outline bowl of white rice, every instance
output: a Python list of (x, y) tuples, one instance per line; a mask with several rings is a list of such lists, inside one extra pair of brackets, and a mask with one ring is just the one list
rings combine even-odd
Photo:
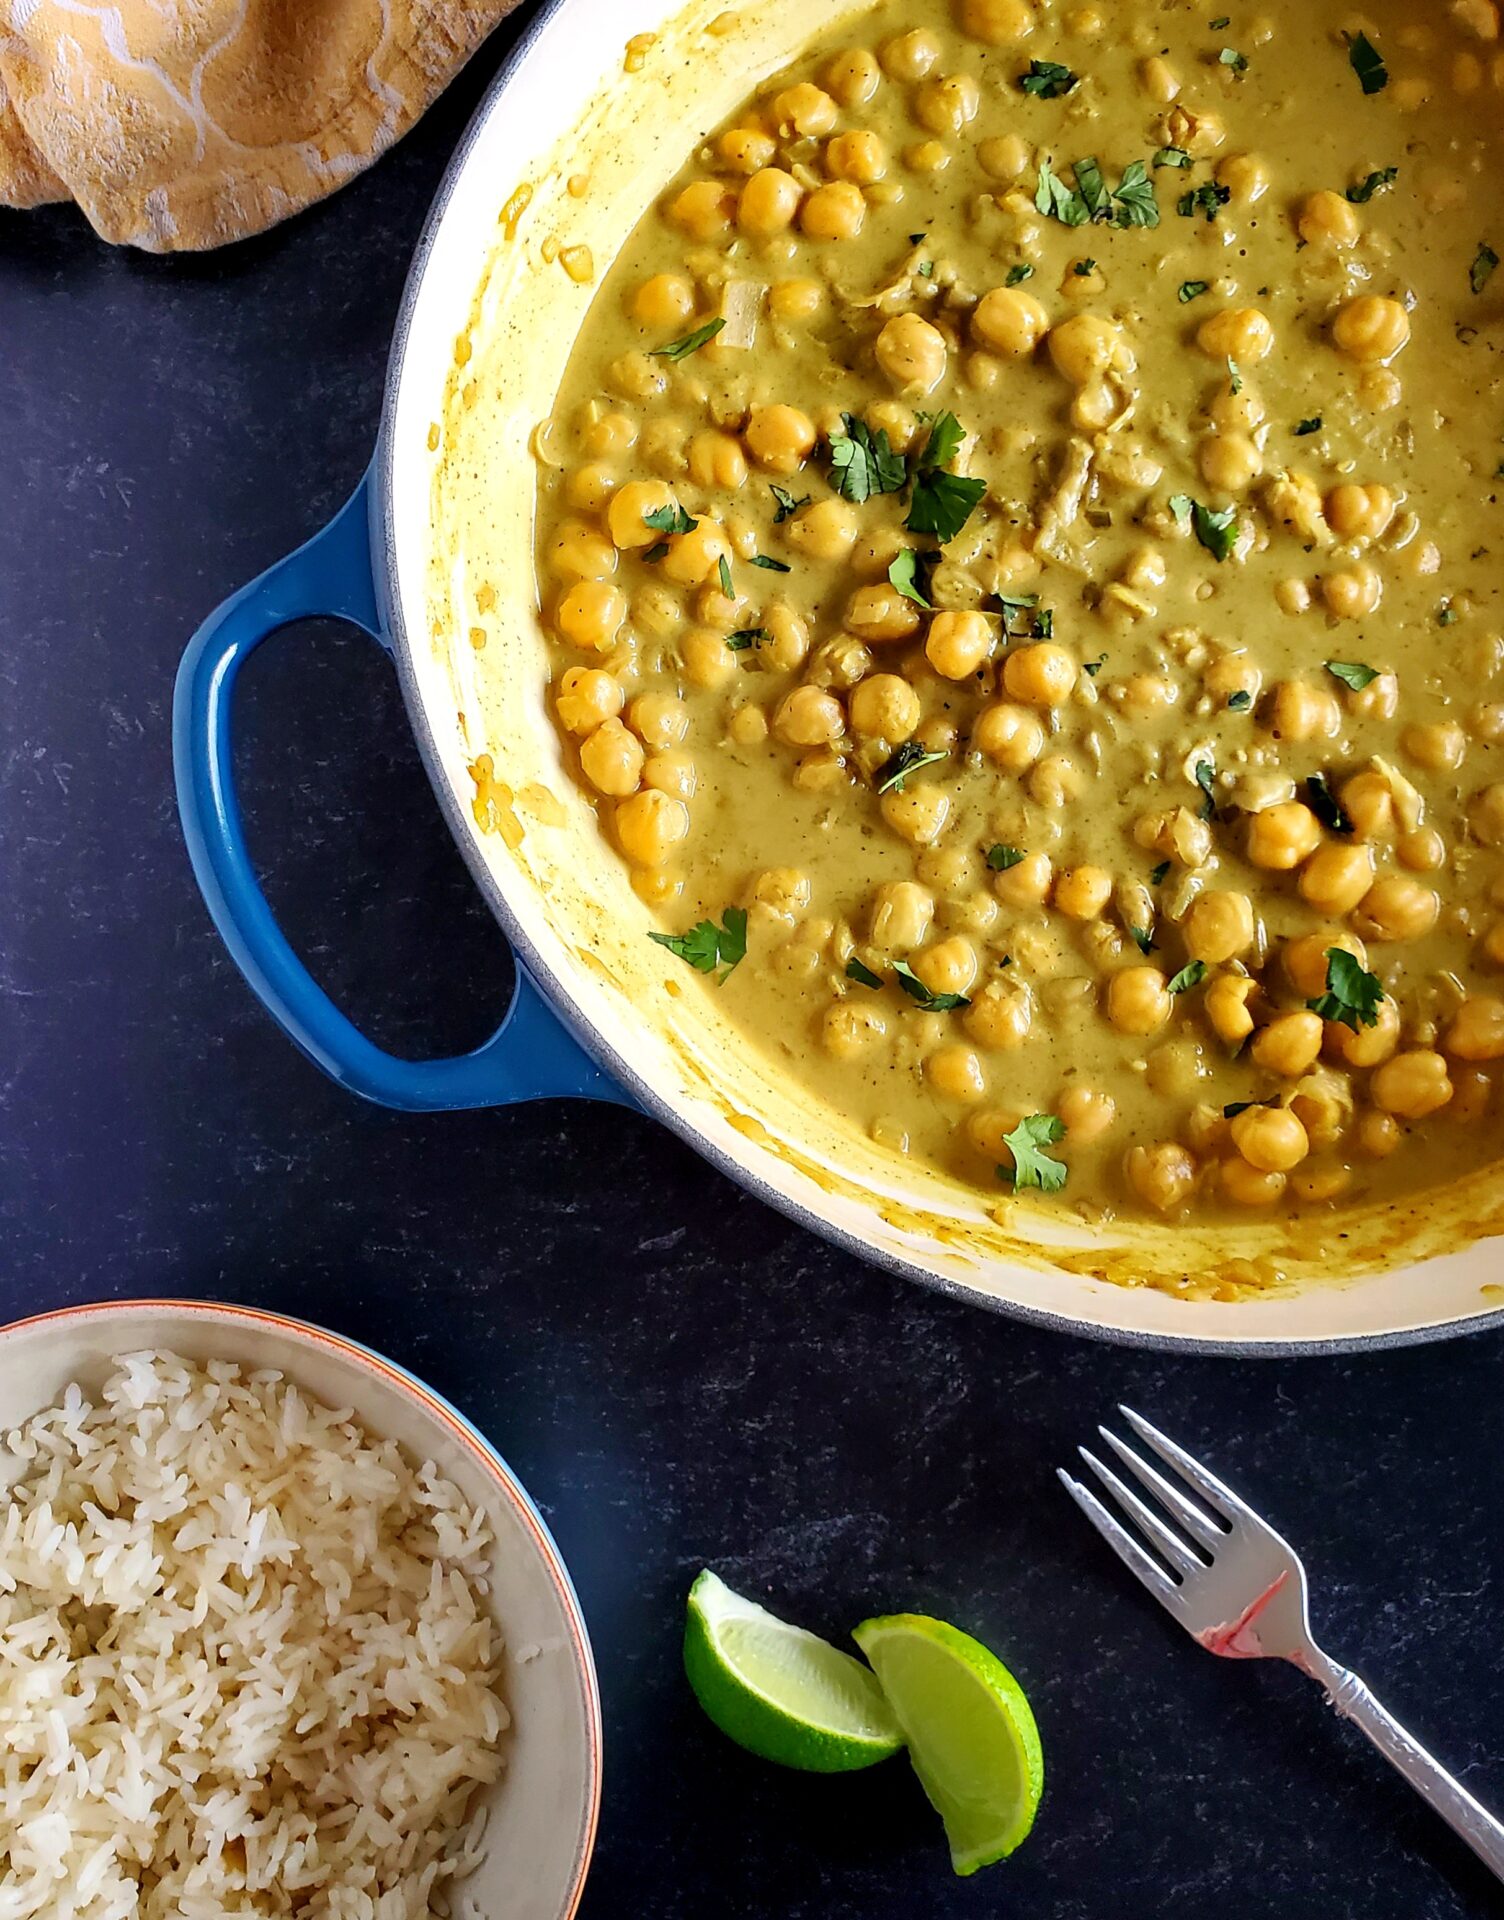
[(600, 1791), (601, 1713), (588, 1637), (567, 1571), (536, 1507), (491, 1444), (449, 1404), (400, 1367), (352, 1341), (293, 1319), (224, 1304), (142, 1300), (68, 1309), (0, 1328), (0, 1920), (569, 1920), (579, 1902), (595, 1836)]

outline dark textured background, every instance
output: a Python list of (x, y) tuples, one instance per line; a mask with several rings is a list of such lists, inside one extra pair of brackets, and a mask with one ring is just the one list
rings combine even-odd
[[(1308, 1552), (1318, 1630), (1495, 1805), (1504, 1805), (1497, 1611), (1504, 1592), (1504, 1347), (1497, 1336), (1361, 1359), (1301, 1363), (1174, 1361), (1035, 1334), (868, 1271), (759, 1207), (645, 1119), (569, 1104), (455, 1118), (401, 1119), (343, 1097), (277, 1036), (227, 962), (195, 893), (175, 823), (167, 732), (173, 669), (190, 630), (218, 599), (304, 538), (347, 496), (372, 448), (388, 335), (411, 247), (453, 144), (503, 48), (499, 38), (414, 135), (364, 179), (274, 235), (202, 260), (158, 261), (105, 250), (69, 211), (0, 219), (0, 1312), (164, 1290), (239, 1299), (305, 1314), (385, 1348), (455, 1398), (496, 1438), (545, 1508), (578, 1581), (599, 1658), (608, 1736), (605, 1814), (585, 1920), (1017, 1914), (1045, 1920), (1156, 1915), (1433, 1920), (1500, 1912), (1499, 1894), (1446, 1832), (1291, 1671), (1211, 1661), (1182, 1639), (1075, 1518), (1051, 1471), (1123, 1397), (1223, 1465)], [(341, 999), (389, 1045), (450, 1050), (480, 1040), (503, 1000), (504, 955), (437, 817), (383, 659), (360, 638), (311, 628), (263, 651), (248, 671), (241, 773), (256, 844), (287, 927)], [(683, 1589), (702, 1563), (833, 1635), (874, 1610), (933, 1610), (998, 1646), (1037, 1703), (1050, 1774), (1037, 1834), (1014, 1862), (963, 1884), (950, 1879), (936, 1825), (901, 1763), (841, 1782), (787, 1776), (738, 1754), (696, 1716), (676, 1664)]]

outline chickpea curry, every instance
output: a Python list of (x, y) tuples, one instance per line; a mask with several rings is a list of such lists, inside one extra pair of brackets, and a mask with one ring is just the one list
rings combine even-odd
[(1037, 1188), (1088, 1217), (1330, 1210), (1446, 1182), (1497, 1157), (1504, 1036), (1504, 364), (1504, 53), (1499, 0), (1342, 5), (1218, 0), (886, 0), (768, 83), (704, 144), (627, 241), (598, 294), (561, 388), (539, 484), (538, 568), (563, 748), (651, 914), (664, 967), (691, 967), (768, 1058), (888, 1145), (989, 1190)]

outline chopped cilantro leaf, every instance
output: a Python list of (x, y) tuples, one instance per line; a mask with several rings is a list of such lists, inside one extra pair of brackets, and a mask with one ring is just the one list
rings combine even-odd
[(1345, 189), (1345, 198), (1352, 204), (1367, 204), (1376, 193), (1387, 189), (1393, 185), (1399, 170), (1396, 165), (1370, 172), (1361, 182)]
[(1180, 494), (1171, 497), (1168, 503), (1172, 515), (1182, 527), (1189, 522), (1199, 543), (1220, 562), (1226, 561), (1234, 552), (1240, 530), (1235, 507), (1213, 510), (1186, 495)]
[(1156, 886), (1162, 884), (1170, 871), (1171, 862), (1167, 859), (1157, 863), (1150, 873), (1150, 883)]
[(1133, 161), (1125, 169), (1119, 184), (1112, 192), (1118, 209), (1112, 218), (1119, 227), (1154, 228), (1160, 224), (1160, 212), (1147, 165), (1142, 161)]
[(1035, 206), (1042, 215), (1054, 217), (1070, 227), (1086, 224), (1090, 217), (1090, 211), (1082, 195), (1071, 191), (1054, 171), (1048, 156), (1041, 156), (1035, 195)]
[(724, 596), (729, 599), (735, 599), (735, 589), (728, 560), (724, 554), (719, 557), (718, 566), (719, 585)]
[(1011, 287), (1021, 284), (1031, 278), (1036, 270), (1032, 265), (1020, 263), (1010, 267), (1005, 278), (1005, 285)]
[(1499, 264), (1499, 254), (1486, 242), (1481, 244), (1470, 269), (1469, 278), (1471, 289), (1474, 294), (1481, 294)]
[(1366, 95), (1374, 94), (1384, 89), (1388, 82), (1388, 71), (1383, 59), (1364, 33), (1360, 31), (1348, 36), (1349, 60), (1353, 70), (1359, 79), (1362, 91)]
[(943, 544), (957, 537), (986, 492), (986, 481), (955, 475), (945, 470), (960, 448), (966, 434), (953, 413), (943, 412), (933, 423), (925, 448), (919, 456), (909, 510), (904, 526), (911, 531), (932, 536)]
[(1223, 15), (1213, 19), (1209, 22), (1210, 31), (1219, 32), (1225, 29), (1230, 23), (1230, 16)]
[(726, 636), (726, 645), (732, 652), (739, 652), (760, 647), (771, 639), (771, 633), (766, 628), (741, 628)]
[(671, 550), (667, 541), (659, 541), (652, 544), (642, 552), (641, 557), (645, 563), (652, 564), (662, 560)]
[(1149, 930), (1135, 925), (1130, 925), (1127, 930), (1142, 954), (1147, 955), (1155, 950), (1156, 944)]
[(1232, 47), (1224, 47), (1219, 54), (1219, 63), (1237, 74), (1245, 73), (1249, 65), (1246, 56)]
[(1198, 986), (1205, 978), (1207, 971), (1206, 963), (1199, 959), (1194, 959), (1173, 975), (1167, 984), (1167, 991), (1172, 996), (1177, 996)]
[(1032, 60), (1027, 72), (1018, 78), (1018, 87), (1026, 93), (1042, 99), (1055, 99), (1071, 93), (1079, 82), (1079, 77), (1066, 66), (1055, 62)]
[(772, 557), (758, 553), (749, 560), (751, 565), (762, 569), (786, 574), (792, 570), (789, 564)]
[(670, 534), (681, 534), (693, 531), (698, 524), (676, 500), (646, 512), (642, 515), (644, 524), (655, 531)]
[(697, 970), (708, 974), (723, 966), (726, 971), (721, 975), (722, 983), (745, 956), (748, 914), (744, 908), (726, 908), (721, 926), (706, 919), (681, 936), (650, 933), (649, 939), (663, 946)]
[(1193, 163), (1191, 155), (1182, 148), (1170, 146), (1160, 148), (1155, 154), (1153, 162), (1154, 167), (1170, 167), (1183, 169), (1191, 167)]
[(845, 977), (870, 989), (880, 989), (883, 984), (882, 978), (856, 957), (852, 956), (847, 962), (845, 969)]
[(796, 498), (790, 491), (776, 484), (770, 484), (770, 490), (776, 502), (774, 522), (778, 524), (790, 517), (804, 507), (810, 504), (811, 496)]
[(1321, 416), (1305, 418), (1298, 422), (1294, 430), (1295, 437), (1305, 437), (1319, 432), (1324, 424)]
[(1108, 656), (1105, 652), (1092, 660), (1083, 663), (1083, 671), (1094, 680), (1105, 663)]
[(875, 435), (864, 421), (850, 414), (843, 414), (844, 432), (832, 435), (830, 442), (832, 484), (838, 494), (859, 505), (874, 495), (897, 492), (904, 486), (907, 475), (904, 457), (892, 449), (886, 430), (880, 429)]
[(1019, 864), (1027, 857), (1024, 850), (999, 843), (990, 847), (986, 855), (986, 864), (992, 871), (1006, 871)]
[(1325, 775), (1319, 772), (1308, 777), (1304, 783), (1307, 803), (1319, 821), (1331, 831), (1342, 834), (1351, 834), (1354, 830), (1353, 822), (1332, 791)]
[(1088, 257), (1074, 262), (1073, 273), (1078, 277), (1088, 277), (1097, 269), (1097, 261), (1093, 258)]
[(1228, 710), (1235, 712), (1246, 712), (1251, 708), (1253, 697), (1251, 692), (1247, 689), (1237, 689), (1229, 697), (1227, 703)]
[(1214, 222), (1221, 208), (1230, 202), (1231, 192), (1229, 187), (1212, 182), (1205, 182), (1200, 186), (1185, 193), (1177, 203), (1178, 212), (1184, 217), (1193, 217), (1200, 210), (1208, 223)]
[(926, 586), (921, 582), (920, 566), (923, 558), (916, 549), (905, 547), (897, 555), (888, 569), (889, 581), (901, 595), (923, 608), (930, 609), (933, 603), (927, 596)]
[(1378, 676), (1379, 670), (1364, 663), (1332, 660), (1323, 662), (1326, 670), (1337, 678), (1353, 691), (1362, 691)]
[(928, 751), (916, 741), (907, 741), (876, 772), (876, 791), (880, 794), (890, 791), (902, 792), (908, 776), (920, 769), (943, 761), (948, 757), (945, 751)]
[(1181, 304), (1186, 304), (1206, 294), (1210, 289), (1210, 282), (1203, 280), (1188, 280), (1180, 284), (1178, 299)]
[(913, 971), (904, 961), (893, 962), (893, 971), (902, 990), (925, 1011), (949, 1011), (968, 1007), (971, 1003), (967, 997), (956, 993), (934, 993)]
[(1200, 819), (1210, 821), (1215, 817), (1216, 803), (1213, 785), (1216, 770), (1214, 762), (1209, 758), (1203, 758), (1197, 761), (1195, 768), (1195, 780), (1203, 795), (1198, 811)]
[(653, 357), (660, 357), (675, 362), (680, 361), (702, 348), (723, 331), (727, 323), (724, 318), (718, 318), (652, 352)]
[(1436, 619), (1439, 625), (1446, 627), (1456, 623), (1460, 616), (1457, 610), (1449, 600), (1442, 602), (1437, 611)]
[(1325, 994), (1307, 1001), (1308, 1007), (1322, 1018), (1342, 1023), (1356, 1033), (1362, 1026), (1375, 1027), (1379, 1019), (1379, 1007), (1385, 996), (1382, 984), (1376, 976), (1366, 970), (1354, 955), (1339, 946), (1326, 949), (1327, 970)]
[(1056, 1143), (1064, 1137), (1064, 1125), (1055, 1115), (1035, 1114), (1024, 1117), (1013, 1131), (1003, 1136), (1004, 1143), (1009, 1148), (1013, 1162), (1011, 1169), (999, 1167), (1001, 1177), (1011, 1176), (1015, 1191), (1033, 1189), (1048, 1193), (1058, 1192), (1065, 1185), (1068, 1171), (1064, 1163), (1041, 1150)]

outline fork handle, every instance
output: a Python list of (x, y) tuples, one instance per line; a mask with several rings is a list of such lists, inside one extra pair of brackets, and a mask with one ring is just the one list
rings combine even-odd
[(1504, 1878), (1504, 1826), (1390, 1714), (1359, 1675), (1319, 1654), (1311, 1669), (1322, 1683), (1336, 1712), (1355, 1723), (1388, 1761), (1442, 1817), (1502, 1882)]

